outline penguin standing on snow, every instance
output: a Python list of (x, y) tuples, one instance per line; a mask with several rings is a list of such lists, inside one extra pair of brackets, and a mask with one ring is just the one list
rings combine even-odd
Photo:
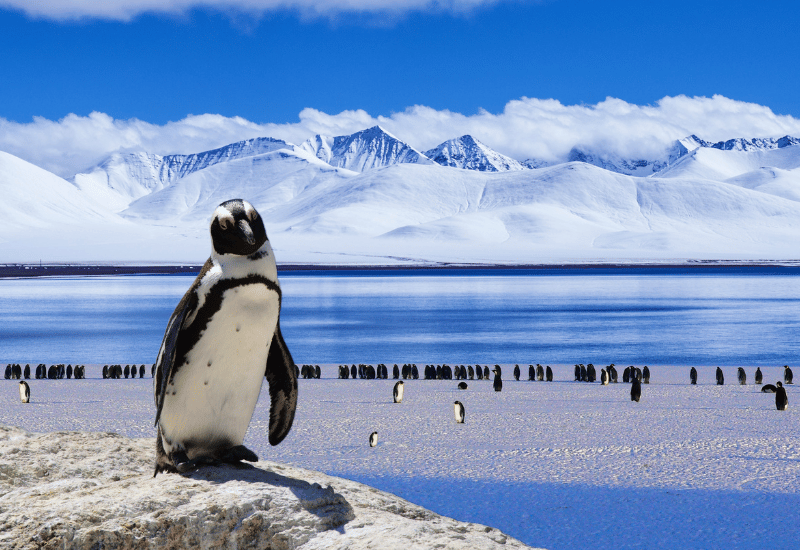
[(763, 378), (762, 371), (761, 373), (760, 367), (758, 367), (755, 373), (755, 384), (759, 385), (762, 384)]
[(690, 370), (690, 384), (692, 385), (696, 385), (697, 383), (697, 378), (698, 374), (696, 369), (697, 368), (693, 367)]
[(546, 368), (546, 381), (551, 382), (553, 381), (553, 373), (551, 367), (548, 365)]
[(22, 404), (23, 403), (29, 403), (30, 399), (30, 388), (28, 384), (23, 379), (19, 384), (19, 391)]
[(463, 405), (460, 401), (454, 401), (454, 415), (456, 423), (464, 423), (465, 417), (465, 409)]
[(499, 365), (496, 365), (494, 370), (492, 371), (495, 375), (494, 379), (493, 384), (494, 391), (498, 392), (502, 391), (501, 369)]
[(740, 384), (741, 385), (746, 385), (746, 373), (742, 367), (739, 367), (737, 371), (737, 377)]
[(641, 383), (637, 377), (633, 377), (631, 381), (631, 388), (630, 392), (631, 400), (634, 401), (639, 402), (641, 397)]
[(609, 378), (608, 374), (605, 369), (601, 369), (601, 374), (600, 378), (602, 386), (603, 385), (608, 385), (609, 383)]
[(403, 396), (404, 392), (404, 381), (398, 381), (394, 386), (393, 391), (393, 395), (394, 403), (402, 403)]
[(785, 388), (784, 388), (782, 383), (780, 381), (776, 383), (777, 388), (776, 389), (775, 396), (776, 406), (777, 410), (787, 410), (788, 406), (788, 399)]
[(793, 382), (793, 373), (791, 369), (788, 365), (784, 365), (784, 383), (788, 384), (792, 384)]
[(723, 372), (720, 367), (716, 367), (716, 377), (717, 385), (724, 385), (724, 376)]
[(370, 433), (369, 440), (369, 446), (374, 448), (377, 444), (378, 440), (378, 433), (377, 431)]
[(240, 199), (225, 201), (214, 211), (210, 227), (212, 252), (196, 279), (178, 304), (168, 323), (156, 363), (154, 386), (157, 431), (155, 472), (186, 472), (204, 464), (237, 463), (242, 460), (257, 461), (257, 456), (242, 444), (261, 389), (263, 376), (267, 378), (270, 396), (269, 443), (278, 445), (291, 429), (296, 409), (298, 385), (295, 365), (281, 334), (279, 323), (281, 296), (274, 255), (260, 216), (250, 203)]

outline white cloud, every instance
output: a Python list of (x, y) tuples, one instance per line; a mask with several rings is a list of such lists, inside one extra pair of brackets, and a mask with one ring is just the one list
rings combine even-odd
[(294, 10), (307, 17), (332, 17), (342, 13), (356, 13), (386, 15), (400, 15), (414, 11), (435, 11), (453, 13), (465, 13), (480, 7), (496, 4), (505, 0), (49, 0), (45, 1), (31, 0), (0, 0), (0, 8), (8, 8), (21, 11), (30, 16), (61, 20), (74, 20), (88, 18), (128, 21), (143, 13), (179, 14), (195, 8), (205, 8), (225, 12), (233, 11), (256, 14), (255, 15), (282, 10)]
[(417, 105), (389, 116), (374, 116), (362, 110), (346, 111), (332, 115), (308, 107), (300, 113), (298, 122), (286, 124), (257, 124), (241, 118), (207, 114), (159, 125), (135, 119), (118, 121), (101, 112), (84, 117), (71, 114), (58, 121), (38, 118), (29, 123), (18, 123), (0, 119), (0, 149), (65, 177), (95, 165), (114, 152), (141, 151), (163, 154), (199, 152), (253, 137), (268, 136), (299, 144), (319, 133), (333, 136), (349, 134), (377, 124), (421, 151), (431, 148), (448, 139), (470, 134), (502, 153), (521, 160), (534, 157), (549, 160), (563, 159), (574, 145), (580, 145), (635, 158), (657, 155), (677, 139), (693, 134), (712, 142), (737, 137), (779, 137), (785, 135), (800, 136), (800, 120), (787, 115), (776, 115), (766, 106), (733, 100), (718, 95), (710, 98), (680, 96), (663, 98), (653, 105), (642, 106), (611, 98), (594, 105), (565, 105), (556, 100), (527, 98), (510, 101), (501, 113), (495, 114), (484, 111), (469, 115)]

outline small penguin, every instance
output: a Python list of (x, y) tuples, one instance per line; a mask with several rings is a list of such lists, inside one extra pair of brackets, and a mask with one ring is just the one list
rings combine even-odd
[(483, 367), (483, 378), (486, 380), (490, 379), (489, 378), (489, 370), (488, 365)]
[(28, 384), (23, 379), (19, 384), (19, 392), (22, 403), (30, 403), (30, 388)]
[(605, 369), (601, 369), (601, 374), (600, 378), (602, 386), (603, 385), (608, 385), (609, 383), (609, 377), (607, 372)]
[(788, 397), (782, 383), (780, 381), (776, 383), (777, 388), (775, 394), (775, 398), (776, 406), (777, 410), (787, 410), (788, 406)]
[(692, 385), (696, 385), (697, 383), (697, 379), (698, 375), (697, 371), (695, 367), (690, 368), (690, 384)]
[(788, 365), (784, 365), (784, 383), (787, 384), (793, 384), (793, 373), (791, 369)]
[(393, 395), (394, 403), (402, 403), (404, 392), (404, 381), (398, 381), (394, 386), (393, 391)]
[(536, 369), (533, 365), (529, 365), (528, 376), (528, 380), (533, 382), (536, 378)]
[(467, 383), (462, 381), (462, 382), (459, 383), (457, 387), (461, 390), (466, 390), (468, 387)]
[(763, 375), (760, 369), (760, 367), (758, 367), (755, 373), (755, 384), (759, 385), (762, 384), (763, 380)]
[(282, 292), (278, 281), (275, 258), (260, 215), (248, 201), (233, 199), (220, 204), (213, 213), (210, 228), (212, 252), (196, 279), (178, 304), (168, 323), (156, 363), (154, 390), (157, 429), (155, 475), (161, 472), (186, 472), (204, 464), (233, 463), (258, 460), (256, 454), (242, 444), (259, 396), (263, 378), (267, 379), (270, 397), (269, 438), (270, 445), (278, 445), (290, 431), (295, 415), (298, 387), (296, 366), (281, 333), (279, 320)]
[(737, 374), (738, 382), (739, 380), (740, 385), (746, 385), (746, 374), (743, 368), (742, 367), (738, 367)]
[(761, 392), (766, 393), (776, 393), (777, 389), (778, 388), (774, 385), (770, 384), (766, 384), (761, 388)]
[(394, 364), (393, 369), (393, 379), (397, 379), (396, 380), (400, 378), (400, 372), (399, 368), (397, 364)]
[(716, 377), (717, 385), (724, 385), (724, 375), (722, 369), (718, 366), (716, 369)]
[(454, 401), (454, 415), (456, 423), (464, 423), (465, 417), (465, 409), (463, 404), (459, 401)]
[(641, 397), (641, 384), (638, 378), (633, 377), (631, 381), (631, 388), (630, 392), (631, 400), (634, 401), (639, 402)]
[(492, 371), (495, 375), (494, 379), (493, 384), (494, 391), (498, 392), (502, 391), (502, 385), (503, 385), (501, 377), (501, 369), (499, 365), (495, 365), (495, 369)]
[(514, 369), (513, 372), (514, 379), (517, 381), (519, 381), (519, 380), (521, 373), (519, 365), (517, 364)]
[(553, 381), (553, 372), (550, 366), (548, 365), (546, 368), (546, 381), (551, 382)]
[(543, 381), (544, 379), (544, 375), (545, 375), (543, 366), (541, 364), (537, 364), (536, 371), (536, 376), (538, 381)]
[(369, 440), (369, 446), (372, 447), (376, 447), (378, 440), (378, 433), (377, 431), (370, 433)]
[(647, 384), (651, 383), (650, 382), (650, 372), (649, 367), (645, 365), (642, 371), (642, 383)]

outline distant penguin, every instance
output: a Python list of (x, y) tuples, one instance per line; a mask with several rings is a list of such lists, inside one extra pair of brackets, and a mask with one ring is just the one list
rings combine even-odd
[(587, 374), (586, 381), (590, 383), (594, 383), (596, 380), (596, 370), (593, 364), (589, 363), (586, 368)]
[(488, 365), (483, 367), (483, 376), (485, 380), (489, 380), (489, 370)]
[(467, 383), (462, 381), (462, 382), (459, 383), (457, 387), (461, 390), (466, 390), (468, 387)]
[(630, 376), (631, 368), (633, 367), (626, 367), (623, 372), (623, 383), (627, 383), (630, 382)]
[(586, 367), (583, 363), (579, 365), (580, 373), (580, 379), (583, 383), (588, 381), (588, 372)]
[(454, 415), (456, 423), (464, 423), (465, 417), (465, 409), (463, 405), (460, 401), (454, 401)]
[(378, 440), (378, 433), (377, 431), (370, 433), (369, 440), (369, 446), (374, 448), (377, 444)]
[(71, 379), (73, 374), (73, 367), (70, 365), (68, 365), (66, 369), (66, 377), (67, 379)]
[(242, 444), (266, 377), (269, 388), (268, 442), (277, 446), (288, 434), (294, 421), (298, 392), (297, 369), (281, 333), (279, 320), (282, 297), (274, 255), (261, 217), (249, 202), (235, 198), (220, 204), (213, 212), (209, 229), (211, 237), (211, 255), (171, 315), (158, 353), (154, 390), (156, 406), (155, 423), (157, 427), (155, 472), (186, 472), (205, 464), (252, 462), (259, 460), (257, 455)]
[(536, 378), (536, 369), (533, 365), (529, 365), (528, 374), (528, 380), (533, 382)]
[(417, 379), (419, 378), (419, 374), (417, 366), (414, 364), (412, 364), (411, 372), (412, 376), (412, 379)]
[(544, 379), (545, 374), (543, 366), (541, 364), (537, 364), (536, 375), (538, 381), (543, 381)]
[(724, 385), (724, 375), (722, 369), (718, 366), (716, 369), (716, 377), (717, 385)]
[(155, 373), (156, 367), (155, 363), (151, 365), (151, 378), (153, 378), (155, 377)]
[(519, 381), (520, 376), (521, 372), (518, 364), (516, 364), (514, 369), (513, 372), (514, 379), (517, 381)]
[(400, 378), (400, 370), (397, 364), (396, 363), (393, 367), (393, 379), (397, 379), (396, 380)]
[(493, 384), (494, 391), (498, 392), (502, 391), (501, 369), (497, 364), (493, 371), (495, 375), (494, 379)]
[(483, 380), (483, 372), (482, 368), (478, 365), (476, 365), (476, 378), (479, 380)]
[(613, 363), (609, 365), (608, 369), (610, 381), (612, 383), (618, 383), (618, 374), (614, 364)]
[(766, 393), (776, 393), (777, 389), (778, 388), (774, 385), (770, 384), (766, 384), (761, 388), (761, 392)]
[(128, 365), (127, 364), (124, 368), (124, 378), (129, 378), (130, 372), (130, 366)]
[(580, 366), (579, 364), (575, 364), (574, 371), (574, 381), (581, 381), (581, 371)]
[(762, 371), (761, 373), (760, 367), (758, 367), (755, 373), (755, 384), (759, 385), (762, 384), (763, 378)]
[(637, 380), (641, 383), (643, 378), (643, 373), (641, 369), (637, 368), (634, 369), (634, 374)]
[(398, 381), (394, 386), (393, 391), (393, 395), (394, 403), (402, 403), (404, 392), (404, 381)]
[(358, 373), (356, 365), (352, 364), (354, 365), (351, 366), (350, 373), (352, 379), (356, 379)]
[(8, 363), (5, 370), (5, 374), (4, 378), (7, 379), (11, 379), (12, 371), (11, 365), (9, 364)]
[(48, 370), (47, 377), (49, 379), (57, 379), (58, 370), (56, 366), (55, 365), (51, 365)]
[(651, 383), (650, 382), (650, 372), (649, 367), (645, 365), (642, 371), (642, 383), (647, 384)]
[(784, 383), (787, 384), (793, 384), (793, 373), (791, 369), (788, 365), (784, 365)]
[(19, 391), (22, 404), (23, 403), (29, 403), (30, 399), (30, 388), (28, 384), (23, 380), (19, 382)]
[(469, 380), (474, 380), (475, 372), (471, 364), (468, 367), (468, 374)]
[(788, 397), (785, 389), (780, 381), (776, 383), (777, 388), (775, 393), (775, 397), (776, 405), (777, 410), (787, 410), (788, 406)]
[(105, 379), (109, 378), (109, 366), (105, 364), (102, 370), (102, 375), (103, 379)]
[(698, 375), (697, 371), (695, 367), (690, 368), (690, 384), (692, 385), (696, 385), (697, 383), (697, 379)]
[(546, 368), (546, 379), (548, 382), (552, 382), (553, 380), (553, 372), (550, 366), (548, 365)]
[(30, 379), (31, 370), (29, 364), (25, 364), (27, 365), (24, 368), (24, 378), (26, 379)]
[(603, 385), (608, 385), (609, 383), (609, 377), (607, 372), (605, 369), (601, 369), (601, 374), (600, 378), (602, 386)]
[(641, 397), (641, 384), (637, 377), (633, 377), (631, 383), (631, 388), (630, 392), (631, 400), (634, 401), (639, 402)]
[(321, 370), (319, 366), (320, 365), (315, 365), (314, 370), (314, 374), (316, 379), (320, 379), (321, 375)]
[(22, 370), (20, 365), (18, 364), (13, 364), (12, 367), (12, 375), (13, 379), (20, 380), (22, 377)]
[(144, 378), (145, 372), (145, 366), (146, 365), (142, 364), (139, 369), (139, 377), (140, 379)]
[(738, 382), (739, 380), (740, 385), (746, 385), (746, 374), (743, 368), (742, 367), (738, 367), (737, 374)]

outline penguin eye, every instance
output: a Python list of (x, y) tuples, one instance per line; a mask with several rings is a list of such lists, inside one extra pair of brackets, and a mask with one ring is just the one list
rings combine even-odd
[(258, 213), (254, 210), (252, 210), (248, 213), (248, 217), (251, 222), (255, 221), (258, 217)]

